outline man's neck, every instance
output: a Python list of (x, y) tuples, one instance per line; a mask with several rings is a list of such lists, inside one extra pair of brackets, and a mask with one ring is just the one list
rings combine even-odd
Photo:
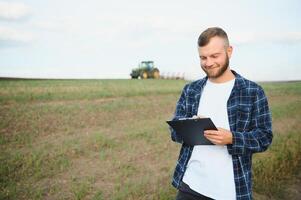
[(220, 76), (216, 78), (209, 78), (210, 81), (214, 83), (223, 83), (231, 80), (235, 78), (235, 76), (230, 69), (230, 67), (228, 67), (226, 71)]

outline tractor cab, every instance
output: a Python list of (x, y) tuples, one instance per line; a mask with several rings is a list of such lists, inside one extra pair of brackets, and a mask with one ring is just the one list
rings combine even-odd
[(148, 70), (150, 70), (154, 68), (154, 62), (152, 61), (142, 61), (139, 65), (140, 68), (144, 68)]

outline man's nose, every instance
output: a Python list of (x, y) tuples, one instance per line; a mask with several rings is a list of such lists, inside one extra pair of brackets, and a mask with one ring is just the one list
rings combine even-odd
[(204, 66), (212, 66), (214, 63), (212, 59), (208, 58), (207, 58), (204, 64), (206, 65)]

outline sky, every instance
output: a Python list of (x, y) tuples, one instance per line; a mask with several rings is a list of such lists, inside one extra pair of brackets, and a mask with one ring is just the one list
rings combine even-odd
[(301, 80), (301, 1), (297, 0), (231, 0), (227, 1), (219, 0), (192, 0), (188, 1), (168, 0), (130, 0), (124, 1), (112, 0), (108, 1), (98, 0), (53, 0), (49, 1), (27, 0), (0, 0), (0, 77), (49, 78), (103, 78), (107, 79), (130, 78), (131, 69), (136, 68), (141, 61), (152, 59), (162, 74), (184, 73), (186, 79), (193, 80), (200, 78), (205, 75), (201, 68), (197, 47), (197, 38), (206, 28), (218, 26), (226, 31), (233, 49), (229, 67), (250, 80), (260, 81)]

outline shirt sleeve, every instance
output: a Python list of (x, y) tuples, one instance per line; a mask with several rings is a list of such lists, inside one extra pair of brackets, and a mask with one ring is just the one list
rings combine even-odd
[[(171, 120), (178, 120), (180, 118), (186, 117), (186, 111), (187, 107), (186, 104), (188, 85), (185, 85), (185, 86), (182, 91), (181, 95), (176, 105), (176, 109), (173, 116)], [(174, 142), (183, 143), (183, 138), (178, 134), (177, 133), (173, 128), (169, 127), (171, 134), (171, 138)]]
[(241, 131), (232, 131), (233, 137), (232, 144), (228, 145), (228, 150), (231, 155), (242, 155), (247, 153), (251, 153), (262, 152), (266, 150), (271, 143), (273, 138), (272, 129), (271, 115), (269, 109), (268, 102), (263, 89), (259, 86), (257, 91), (253, 109), (252, 110), (252, 116), (249, 131), (239, 132)]

